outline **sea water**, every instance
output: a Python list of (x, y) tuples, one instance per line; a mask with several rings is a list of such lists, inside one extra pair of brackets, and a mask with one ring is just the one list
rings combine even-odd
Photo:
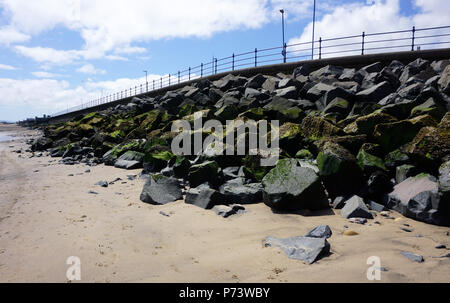
[(14, 137), (9, 136), (5, 133), (0, 132), (0, 142), (12, 140), (13, 138)]

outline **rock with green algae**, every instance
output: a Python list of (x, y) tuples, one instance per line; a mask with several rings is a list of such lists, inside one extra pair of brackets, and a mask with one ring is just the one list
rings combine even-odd
[(344, 128), (344, 132), (348, 134), (365, 134), (371, 137), (376, 126), (381, 123), (395, 122), (397, 119), (389, 115), (382, 113), (375, 113), (377, 112), (367, 115), (359, 117), (353, 122), (348, 125)]
[(303, 120), (301, 124), (301, 128), (305, 136), (315, 139), (320, 139), (326, 137), (344, 135), (342, 129), (336, 126), (322, 117), (313, 115), (307, 115)]
[(358, 163), (359, 165), (367, 175), (369, 175), (375, 171), (379, 170), (383, 171), (387, 171), (387, 169), (382, 159), (367, 152), (362, 149), (358, 153), (357, 157)]
[(190, 187), (196, 187), (204, 182), (208, 182), (212, 184), (218, 184), (220, 180), (220, 168), (216, 161), (206, 161), (199, 164), (192, 165), (189, 169), (188, 176), (187, 174), (187, 179), (190, 183)]
[(126, 152), (130, 150), (134, 150), (138, 151), (143, 149), (143, 145), (144, 146), (146, 141), (142, 139), (137, 139), (133, 140), (116, 145), (102, 156), (103, 160), (106, 166), (107, 165), (115, 165), (114, 164), (118, 157), (119, 157)]
[(290, 210), (307, 209), (314, 210), (327, 208), (329, 207), (325, 192), (319, 177), (312, 168), (300, 167), (297, 159), (288, 158), (279, 160), (276, 166), (266, 174), (262, 180), (263, 190), (263, 199), (265, 204), (272, 208), (279, 210)]
[(319, 174), (324, 184), (327, 191), (331, 198), (357, 193), (363, 184), (363, 172), (358, 164), (357, 160), (348, 150), (337, 144), (330, 142), (326, 142), (323, 146), (316, 159), (319, 170)]
[(376, 126), (373, 134), (375, 138), (387, 153), (388, 152), (392, 151), (405, 144), (411, 141), (416, 135), (422, 127), (428, 126), (432, 126), (436, 124), (435, 120), (428, 115), (424, 115), (412, 119), (386, 123), (381, 123)]

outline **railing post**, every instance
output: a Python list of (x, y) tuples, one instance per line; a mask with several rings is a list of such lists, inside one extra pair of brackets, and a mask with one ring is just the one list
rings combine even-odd
[(257, 65), (257, 48), (255, 48), (255, 52), (254, 50), (255, 56), (254, 55), (255, 68)]
[(142, 88), (142, 84), (140, 84), (140, 93), (142, 94), (143, 93)]
[(135, 95), (137, 95), (137, 86), (135, 86)]
[(217, 62), (218, 62), (216, 57), (215, 60), (215, 74), (217, 74)]
[(201, 77), (203, 77), (203, 63), (201, 63)]
[(415, 26), (413, 26), (412, 29), (412, 40), (411, 51), (414, 51), (414, 47), (415, 33)]
[(155, 80), (153, 78), (153, 90), (155, 90)]
[(169, 83), (168, 83), (170, 87), (171, 83), (171, 79), (170, 76), (171, 78), (170, 72), (168, 77), (169, 77), (168, 81), (169, 79)]
[(319, 59), (321, 59), (321, 48), (322, 40), (320, 36), (319, 41)]
[(132, 94), (132, 88), (130, 86), (130, 93), (129, 95), (131, 98)]
[(191, 67), (189, 67), (188, 78), (189, 81), (191, 78)]
[(362, 46), (361, 55), (364, 55), (364, 48), (365, 36), (365, 32), (362, 32)]
[(232, 71), (234, 71), (235, 57), (234, 52), (232, 55)]
[(160, 79), (160, 86), (162, 89), (162, 76)]
[(178, 71), (178, 85), (180, 82), (180, 71)]

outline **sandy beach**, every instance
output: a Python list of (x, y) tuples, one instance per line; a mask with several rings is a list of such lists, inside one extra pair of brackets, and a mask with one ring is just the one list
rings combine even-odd
[[(379, 215), (364, 225), (352, 223), (341, 216), (338, 209), (323, 212), (275, 213), (263, 203), (246, 205), (246, 213), (223, 218), (210, 211), (179, 201), (162, 206), (149, 205), (138, 200), (144, 181), (140, 179), (129, 180), (126, 175), (138, 175), (140, 170), (122, 170), (109, 166), (63, 165), (58, 163), (59, 158), (30, 156), (25, 141), (39, 132), (2, 124), (0, 134), (13, 133), (18, 137), (0, 143), (0, 282), (66, 282), (67, 258), (75, 255), (81, 259), (81, 282), (372, 282), (367, 279), (367, 257), (378, 256), (384, 269), (379, 282), (450, 282), (450, 258), (435, 258), (449, 253), (448, 249), (434, 248), (441, 243), (450, 248), (450, 228), (431, 225), (408, 219), (395, 212), (391, 212), (391, 219)], [(263, 242), (266, 236), (290, 237), (302, 235), (319, 224), (328, 224), (334, 233), (328, 240), (331, 246), (331, 254), (310, 265), (289, 258), (278, 248), (264, 247)], [(401, 255), (401, 250), (424, 255), (424, 263), (413, 262)], [(112, 181), (117, 178), (123, 179), (104, 188), (94, 184), (101, 180)], [(354, 230), (359, 235), (349, 236), (341, 234), (346, 230)], [(405, 223), (411, 232), (401, 230)], [(91, 195), (90, 190), (99, 193)]]

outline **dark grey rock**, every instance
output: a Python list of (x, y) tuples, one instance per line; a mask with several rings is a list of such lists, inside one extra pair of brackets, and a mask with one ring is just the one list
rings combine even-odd
[(320, 225), (309, 231), (305, 236), (305, 237), (322, 238), (330, 238), (332, 234), (332, 232), (329, 226), (327, 225)]
[(369, 210), (365, 204), (362, 198), (356, 195), (355, 195), (347, 201), (345, 205), (342, 209), (341, 211), (341, 215), (345, 218), (353, 218), (355, 217), (372, 219), (373, 217), (372, 213)]
[(150, 176), (145, 183), (142, 191), (140, 196), (140, 200), (147, 203), (159, 205), (160, 204), (164, 204), (172, 202), (179, 200), (183, 197), (181, 190), (181, 186), (180, 181), (174, 178), (164, 176), (160, 174), (156, 174)]
[(400, 253), (407, 258), (413, 261), (420, 263), (424, 262), (424, 260), (423, 256), (416, 254), (415, 254), (408, 252), (404, 252), (404, 251)]
[(191, 204), (206, 209), (210, 209), (217, 205), (224, 204), (224, 197), (219, 191), (212, 189), (209, 185), (205, 183), (198, 186), (194, 188), (189, 189), (186, 194), (185, 203)]
[(106, 181), (100, 181), (98, 182), (94, 185), (98, 185), (102, 187), (108, 187), (108, 182)]
[(236, 213), (234, 209), (231, 207), (224, 205), (215, 205), (212, 209), (216, 214), (225, 218), (226, 218)]
[(127, 160), (123, 160), (119, 159), (115, 161), (114, 166), (114, 167), (124, 169), (128, 169), (126, 170), (133, 169), (143, 168), (143, 163), (139, 161), (135, 161), (133, 160), (131, 161)]
[(337, 209), (342, 209), (345, 205), (346, 201), (351, 197), (345, 196), (339, 196), (335, 198), (332, 203), (332, 208)]
[(170, 216), (166, 213), (162, 211), (159, 212), (159, 213), (164, 216), (168, 217)]
[(434, 247), (437, 249), (446, 249), (446, 245), (442, 244), (440, 244)]
[(298, 95), (297, 88), (294, 86), (284, 88), (275, 90), (275, 92), (276, 96), (288, 99), (296, 99)]
[(387, 81), (384, 81), (367, 89), (359, 92), (356, 94), (356, 98), (361, 101), (364, 102), (372, 102), (376, 103), (378, 102), (388, 95), (393, 92), (393, 88), (391, 86)]
[(378, 211), (376, 212), (381, 212), (387, 210), (387, 208), (383, 205), (378, 203), (371, 200), (369, 200), (367, 204), (370, 209), (373, 210)]
[(314, 263), (317, 260), (328, 253), (330, 249), (330, 246), (325, 237), (324, 238), (302, 237), (300, 236), (288, 238), (280, 238), (269, 236), (265, 240), (265, 247), (278, 247), (290, 258), (300, 260), (310, 264)]
[(88, 192), (89, 194), (93, 194), (97, 195), (98, 193), (94, 191), (90, 190)]
[(245, 204), (262, 202), (262, 187), (261, 183), (257, 183), (241, 184), (233, 182), (227, 182), (220, 187), (219, 190), (223, 195), (226, 202), (229, 203), (238, 203)]

